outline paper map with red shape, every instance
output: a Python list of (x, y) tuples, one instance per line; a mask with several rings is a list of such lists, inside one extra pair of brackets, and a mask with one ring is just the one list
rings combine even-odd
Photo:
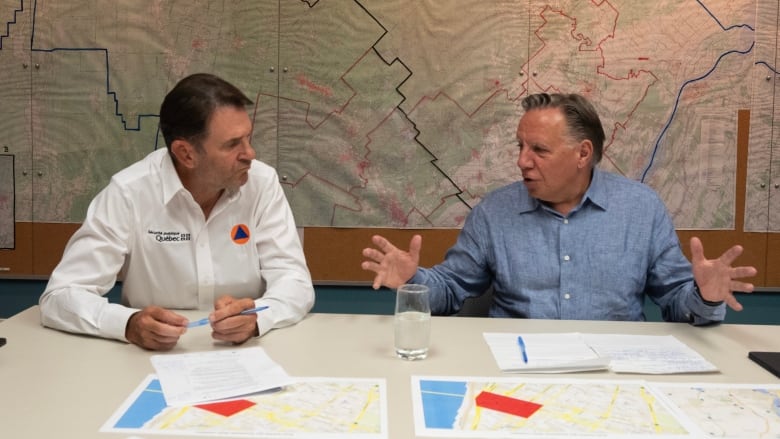
[(258, 393), (231, 400), (178, 407), (166, 406), (158, 379), (150, 374), (104, 424), (100, 431), (137, 435), (158, 434), (200, 435), (248, 437), (323, 438), (386, 439), (388, 435), (386, 384), (384, 379), (338, 378), (310, 377), (298, 378), (296, 383), (279, 390)]

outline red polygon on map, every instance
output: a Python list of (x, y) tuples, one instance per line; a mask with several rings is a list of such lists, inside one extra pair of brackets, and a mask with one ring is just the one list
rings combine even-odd
[(219, 402), (195, 405), (195, 407), (205, 410), (227, 417), (229, 417), (254, 405), (254, 402), (247, 400), (234, 400), (230, 401)]
[(528, 418), (543, 406), (533, 402), (510, 397), (489, 392), (483, 391), (476, 398), (476, 405), (480, 407), (497, 411), (521, 417)]

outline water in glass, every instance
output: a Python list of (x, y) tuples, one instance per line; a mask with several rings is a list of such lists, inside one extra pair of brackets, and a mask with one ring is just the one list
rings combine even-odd
[(430, 310), (428, 294), (428, 288), (423, 285), (416, 285), (410, 284), (399, 287), (397, 291), (396, 308), (394, 321), (395, 341), (395, 349), (398, 357), (409, 360), (419, 360), (427, 357), (430, 341)]
[(396, 354), (401, 358), (412, 360), (423, 359), (427, 356), (430, 339), (430, 313), (410, 311), (401, 313), (395, 315), (395, 342)]

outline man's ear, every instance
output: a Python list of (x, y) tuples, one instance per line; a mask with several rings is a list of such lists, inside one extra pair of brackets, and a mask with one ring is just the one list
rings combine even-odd
[(579, 154), (578, 167), (582, 169), (585, 168), (589, 168), (592, 161), (593, 153), (593, 145), (591, 141), (586, 139), (580, 142), (579, 147)]
[(186, 168), (193, 168), (196, 163), (195, 147), (188, 141), (181, 139), (176, 139), (171, 144), (170, 148), (178, 164)]

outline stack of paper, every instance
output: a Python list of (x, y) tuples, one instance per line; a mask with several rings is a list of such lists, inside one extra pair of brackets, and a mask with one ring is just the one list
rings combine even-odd
[[(484, 333), (484, 337), (490, 348), (500, 369), (506, 372), (560, 373), (592, 370), (607, 369), (610, 360), (602, 358), (587, 345), (579, 333), (542, 334)], [(525, 350), (526, 358), (524, 359), (523, 350)]]
[(717, 368), (689, 347), (670, 335), (664, 336), (566, 333), (521, 334), (515, 333), (484, 333), (484, 337), (490, 348), (500, 369), (506, 372), (551, 373), (559, 373), (607, 369), (620, 373), (663, 374), (715, 372)]
[(153, 355), (151, 361), (157, 373), (166, 403), (170, 406), (179, 406), (240, 396), (277, 388), (294, 383), (293, 379), (259, 347), (249, 348), (181, 354)]

